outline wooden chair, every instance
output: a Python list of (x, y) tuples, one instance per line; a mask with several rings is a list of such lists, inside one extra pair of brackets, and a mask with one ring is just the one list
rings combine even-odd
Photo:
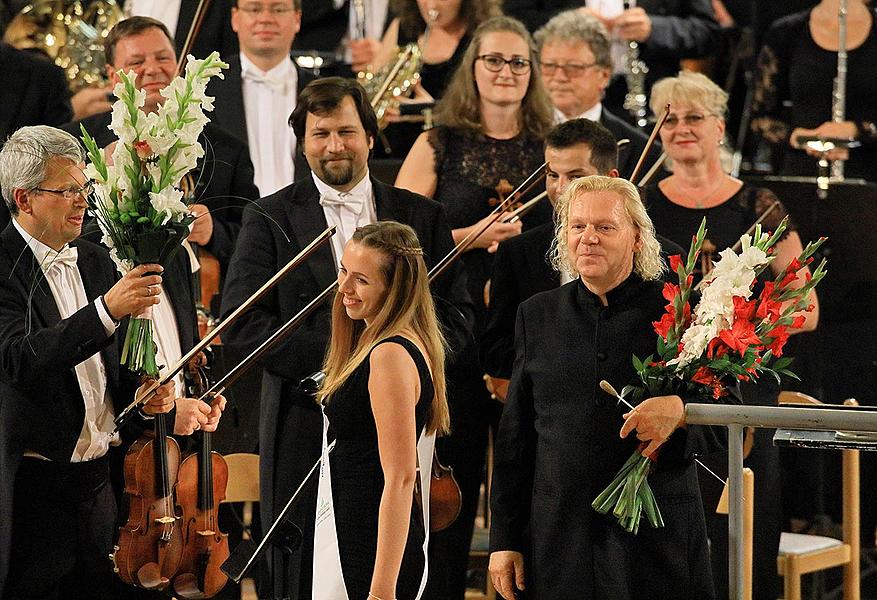
[[(744, 467), (743, 472), (743, 522), (744, 572), (743, 580), (744, 590), (744, 600), (752, 600), (752, 590), (753, 580), (752, 576), (753, 556), (754, 508), (755, 503), (754, 474), (750, 468)], [(716, 514), (729, 514), (729, 489), (727, 483), (721, 495), (716, 510)]]
[[(860, 600), (860, 481), (859, 450), (843, 450), (843, 540), (822, 536), (782, 532), (780, 542), (779, 555), (777, 561), (778, 573), (784, 577), (784, 600), (801, 600), (801, 575), (839, 566), (843, 566), (843, 600)], [(779, 404), (822, 404), (816, 399), (803, 393), (784, 391), (779, 394)], [(850, 399), (843, 403), (849, 406), (858, 406), (856, 400)]]
[[(244, 526), (243, 539), (249, 539), (249, 528), (252, 524), (254, 503), (259, 501), (260, 497), (259, 476), (259, 455), (250, 453), (236, 453), (223, 456), (228, 466), (228, 479), (225, 503), (243, 503), (242, 521)], [(245, 578), (240, 582), (241, 600), (257, 600), (257, 595), (253, 578)]]

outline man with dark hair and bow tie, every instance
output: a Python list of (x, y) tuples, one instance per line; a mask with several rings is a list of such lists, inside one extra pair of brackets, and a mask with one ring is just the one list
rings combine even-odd
[[(424, 250), (427, 266), (436, 265), (454, 246), (441, 205), (422, 196), (383, 184), (369, 175), (368, 160), (377, 132), (377, 120), (363, 88), (354, 80), (333, 77), (313, 81), (302, 91), (290, 121), (312, 174), (259, 201), (257, 207), (245, 210), (242, 227), (223, 293), (225, 311), (240, 304), (329, 225), (337, 226), (337, 234), (310, 257), (307, 263), (287, 276), (223, 334), (224, 344), (249, 353), (336, 279), (343, 247), (357, 227), (381, 220), (394, 220), (413, 226)], [(330, 334), (330, 303), (326, 302), (288, 338), (261, 359), (264, 370), (260, 414), (260, 475), (263, 525), (273, 522), (320, 454), (322, 427), (320, 410), (312, 395), (299, 388), (299, 381), (320, 369)], [(303, 530), (302, 546), (292, 557), (287, 577), (283, 577), (279, 556), (272, 559), (275, 597), (310, 598), (316, 485), (311, 485), (291, 511), (290, 520)], [(455, 263), (431, 284), (450, 348), (462, 348), (471, 333), (472, 308), (460, 263)], [(279, 589), (288, 578), (289, 590)]]
[(262, 196), (267, 196), (292, 183), (295, 175), (296, 137), (286, 121), (295, 107), (298, 94), (314, 77), (306, 70), (299, 68), (290, 58), (292, 46), (300, 27), (302, 17), (300, 0), (239, 0), (231, 10), (231, 25), (239, 40), (240, 52), (223, 58), (229, 65), (223, 79), (213, 78), (207, 92), (216, 97), (213, 119), (215, 123), (248, 144), (255, 171), (255, 182)]
[[(0, 234), (0, 596), (4, 598), (113, 598), (113, 573), (107, 556), (111, 549), (117, 510), (110, 482), (109, 449), (122, 441), (113, 431), (115, 415), (134, 399), (137, 383), (133, 376), (120, 368), (116, 329), (121, 319), (160, 303), (162, 276), (148, 273), (162, 270), (158, 264), (137, 267), (117, 281), (116, 270), (106, 250), (79, 238), (90, 186), (82, 172), (83, 149), (72, 135), (48, 126), (22, 127), (10, 137), (0, 152), (0, 187), (12, 220)], [(167, 384), (143, 409), (148, 414), (169, 411), (175, 404), (173, 384)], [(137, 434), (146, 424), (138, 421), (122, 432)]]

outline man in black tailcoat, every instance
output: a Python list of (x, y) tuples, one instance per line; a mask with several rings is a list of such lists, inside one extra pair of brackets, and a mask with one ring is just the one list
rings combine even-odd
[[(110, 480), (109, 451), (121, 441), (112, 431), (114, 415), (135, 398), (136, 380), (120, 368), (116, 331), (120, 319), (159, 303), (161, 276), (146, 274), (157, 265), (139, 266), (117, 281), (116, 270), (106, 250), (79, 238), (89, 189), (82, 171), (83, 152), (77, 141), (65, 132), (45, 126), (23, 127), (6, 142), (0, 155), (0, 186), (13, 220), (0, 234), (0, 529), (0, 598), (114, 598), (111, 564), (107, 559), (113, 539), (116, 511)], [(174, 404), (171, 386), (166, 386), (144, 409), (149, 413), (169, 411)], [(129, 432), (142, 430), (145, 422), (133, 423)]]
[[(692, 452), (720, 443), (714, 429), (684, 425), (684, 400), (676, 395), (648, 398), (629, 413), (598, 387), (603, 378), (619, 389), (635, 380), (631, 355), (643, 357), (655, 352), (656, 336), (651, 323), (660, 319), (666, 302), (662, 295), (660, 247), (636, 187), (621, 178), (590, 176), (572, 182), (558, 200), (557, 268), (574, 278), (570, 283), (527, 299), (518, 310), (515, 335), (515, 358), (508, 398), (497, 435), (491, 496), (490, 573), (494, 585), (507, 600), (515, 598), (515, 587), (532, 599), (624, 600), (643, 599), (714, 598), (705, 527)], [(657, 459), (649, 481), (664, 519), (664, 528), (641, 527), (637, 536), (624, 531), (611, 515), (598, 514), (590, 505), (642, 442), (644, 455)]]
[[(190, 209), (197, 216), (189, 240), (217, 257), (224, 272), (233, 250), (243, 208), (247, 202), (258, 198), (258, 191), (253, 182), (253, 170), (246, 144), (209, 122), (205, 127), (200, 142), (205, 152), (194, 171), (183, 179), (184, 193), (199, 199)], [(177, 71), (177, 60), (170, 34), (162, 23), (148, 17), (131, 17), (116, 24), (104, 42), (108, 74), (113, 85), (120, 81), (118, 73), (132, 71), (137, 74), (135, 85), (146, 92), (145, 112), (155, 112), (164, 99), (159, 92), (171, 82)], [(115, 136), (109, 128), (112, 112), (105, 112), (68, 125), (63, 128), (76, 136), (80, 136), (81, 123), (101, 148), (115, 141)]]
[[(337, 226), (337, 234), (303, 265), (285, 278), (253, 308), (232, 325), (223, 339), (226, 344), (248, 352), (254, 348), (336, 280), (342, 248), (357, 226), (381, 220), (395, 220), (412, 226), (420, 239), (428, 266), (433, 266), (453, 248), (453, 242), (440, 205), (418, 195), (383, 184), (369, 175), (367, 161), (377, 133), (377, 121), (363, 89), (355, 81), (338, 78), (316, 79), (302, 91), (290, 121), (313, 174), (258, 202), (258, 209), (246, 209), (241, 232), (223, 293), (225, 313), (238, 305), (331, 224)], [(320, 369), (330, 333), (330, 302), (325, 302), (295, 333), (261, 359), (264, 370), (260, 422), (261, 516), (266, 527), (274, 520), (320, 454), (321, 416), (313, 396), (299, 389), (299, 381)], [(273, 559), (274, 597), (310, 598), (316, 486), (314, 478), (291, 512), (293, 522), (303, 531), (302, 547), (291, 558), (289, 591), (280, 589), (284, 584), (279, 558)], [(460, 264), (455, 262), (432, 286), (451, 348), (461, 348), (470, 334), (472, 310)]]
[[(213, 78), (208, 86), (208, 94), (215, 97), (212, 121), (248, 145), (255, 170), (255, 181), (261, 196), (269, 196), (296, 179), (297, 144), (293, 132), (287, 125), (288, 116), (294, 108), (298, 94), (314, 77), (312, 73), (297, 66), (290, 58), (291, 49), (301, 24), (301, 0), (284, 0), (264, 5), (253, 2), (244, 3), (231, 9), (231, 22), (240, 44), (240, 52), (222, 58), (230, 66), (223, 72), (224, 78)], [(307, 175), (307, 168), (300, 168), (298, 176)]]

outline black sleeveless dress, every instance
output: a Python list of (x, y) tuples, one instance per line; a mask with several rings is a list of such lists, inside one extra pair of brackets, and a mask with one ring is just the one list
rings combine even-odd
[[(368, 596), (375, 564), (379, 507), (384, 485), (384, 478), (379, 456), (376, 426), (371, 407), (368, 386), (371, 361), (367, 358), (348, 379), (327, 405), (325, 411), (330, 423), (329, 436), (337, 441), (330, 458), (333, 499), (342, 572), (349, 600), (363, 599)], [(420, 584), (424, 566), (423, 552), (424, 530), (419, 510), (412, 497), (412, 507), (406, 546), (396, 588), (396, 599), (409, 600), (415, 598)], [(394, 336), (378, 343), (397, 343), (406, 349), (416, 364), (420, 379), (421, 392), (415, 409), (416, 427), (418, 438), (429, 418), (434, 389), (430, 373), (425, 359), (415, 344), (402, 336)]]

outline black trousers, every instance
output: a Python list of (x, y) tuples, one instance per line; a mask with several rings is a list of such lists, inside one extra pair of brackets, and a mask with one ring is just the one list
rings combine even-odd
[(111, 551), (116, 514), (116, 505), (109, 479), (109, 461), (105, 458), (79, 463), (60, 463), (24, 457), (16, 475), (13, 511), (13, 526), (9, 574), (4, 599), (114, 599), (114, 575), (108, 555)]

